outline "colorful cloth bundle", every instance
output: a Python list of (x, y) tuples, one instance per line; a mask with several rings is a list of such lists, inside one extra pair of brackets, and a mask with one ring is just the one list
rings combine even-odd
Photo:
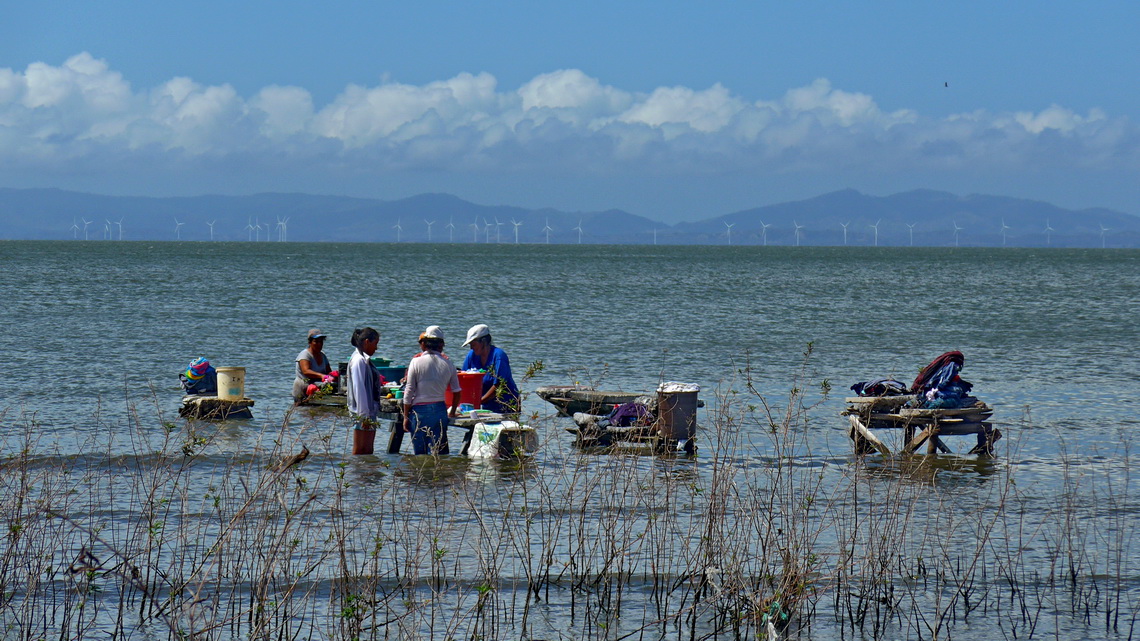
[(191, 362), (184, 373), (185, 377), (194, 381), (200, 380), (206, 375), (210, 368), (210, 364), (208, 360), (203, 357), (198, 357)]

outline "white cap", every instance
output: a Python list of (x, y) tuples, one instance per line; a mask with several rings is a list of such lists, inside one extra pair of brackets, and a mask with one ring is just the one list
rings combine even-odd
[(467, 346), (475, 340), (491, 334), (488, 326), (484, 324), (477, 324), (469, 329), (466, 336), (466, 339), (462, 346)]
[(437, 325), (427, 326), (424, 332), (420, 336), (421, 340), (426, 338), (437, 339), (445, 339), (441, 328)]

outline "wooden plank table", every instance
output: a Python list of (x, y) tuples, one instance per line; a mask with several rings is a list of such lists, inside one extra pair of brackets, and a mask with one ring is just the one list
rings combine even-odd
[(850, 397), (845, 399), (848, 404), (846, 412), (850, 425), (848, 433), (855, 445), (856, 453), (863, 454), (875, 451), (885, 455), (890, 455), (890, 448), (873, 433), (872, 429), (901, 429), (904, 435), (901, 453), (912, 454), (925, 443), (928, 455), (940, 452), (948, 453), (952, 450), (941, 440), (943, 436), (976, 435), (977, 444), (969, 453), (992, 455), (994, 443), (1003, 436), (988, 420), (992, 415), (994, 408), (980, 401), (969, 407), (948, 409), (908, 408), (904, 406), (915, 399), (914, 394), (882, 397)]
[[(404, 437), (402, 408), (398, 399), (382, 399), (378, 419), (390, 421), (390, 431), (387, 452), (391, 454), (399, 454)], [(518, 415), (505, 415), (487, 412), (479, 414), (476, 419), (464, 413), (449, 419), (449, 426), (465, 430), (459, 455), (467, 455), (473, 431), (477, 423), (493, 423), (505, 420), (513, 420)]]

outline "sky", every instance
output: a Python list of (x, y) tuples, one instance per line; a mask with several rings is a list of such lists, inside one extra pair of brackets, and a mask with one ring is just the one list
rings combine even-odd
[(242, 2), (149, 3), (120, 0), (80, 3), (49, 0), (6, 7), (0, 26), (0, 187), (56, 187), (104, 194), (153, 196), (293, 192), (395, 199), (428, 192), (450, 193), (481, 204), (588, 211), (616, 208), (666, 222), (698, 219), (848, 188), (879, 196), (920, 188), (1031, 198), (1075, 209), (1102, 206), (1140, 215), (1140, 51), (1135, 43), (1140, 3), (1116, 2), (650, 2), (313, 2), (250, 0)]

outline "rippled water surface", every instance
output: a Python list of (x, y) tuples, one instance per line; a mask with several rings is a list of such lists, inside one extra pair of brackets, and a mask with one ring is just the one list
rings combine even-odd
[[(950, 455), (915, 474), (899, 461), (870, 461), (864, 469), (869, 478), (904, 479), (935, 488), (940, 498), (967, 506), (999, 477), (1014, 479), (1022, 510), (1047, 509), (1075, 474), (1119, 485), (1119, 502), (1076, 507), (1080, 519), (1106, 519), (1106, 531), (1119, 532), (1126, 556), (1139, 556), (1136, 485), (1126, 483), (1140, 387), (1136, 364), (1140, 337), (1140, 251), (1085, 250), (738, 247), (643, 247), (439, 244), (4, 242), (0, 244), (0, 287), (6, 343), (2, 365), (5, 457), (20, 449), (21, 427), (31, 426), (42, 454), (99, 466), (119, 455), (144, 468), (167, 434), (161, 422), (177, 422), (178, 372), (195, 356), (247, 368), (246, 395), (256, 400), (255, 419), (216, 426), (205, 455), (227, 463), (275, 438), (289, 404), (294, 359), (310, 326), (325, 330), (330, 358), (345, 362), (352, 328), (371, 324), (382, 333), (378, 354), (402, 363), (416, 351), (415, 337), (428, 324), (442, 325), (454, 358), (467, 326), (487, 322), (519, 375), (533, 362), (544, 367), (521, 387), (582, 382), (626, 390), (653, 390), (662, 379), (699, 383), (706, 406), (699, 423), (710, 425), (723, 395), (744, 389), (747, 374), (770, 403), (781, 405), (793, 384), (808, 384), (808, 438), (802, 464), (844, 476), (855, 463), (840, 414), (851, 383), (889, 375), (908, 382), (932, 358), (953, 348), (966, 353), (964, 376), (995, 409), (994, 420), (1005, 435), (995, 459)], [(541, 418), (543, 447), (527, 469), (444, 463), (444, 486), (458, 475), (492, 489), (478, 499), (492, 506), (498, 491), (545, 479), (579, 456), (603, 465), (609, 456), (570, 449), (569, 420), (551, 417), (550, 407), (531, 395), (524, 407)], [(307, 465), (332, 472), (344, 464), (357, 489), (383, 478), (418, 478), (406, 456), (351, 458), (340, 444), (347, 423), (333, 414), (303, 413), (310, 434), (324, 434), (327, 444)], [(707, 439), (695, 460), (633, 459), (638, 474), (692, 475), (693, 483), (708, 481)], [(761, 422), (741, 421), (743, 447), (733, 456), (740, 470), (763, 469), (773, 462)], [(1057, 615), (1047, 627), (1049, 634), (1129, 636)], [(980, 628), (976, 619), (954, 631), (959, 638), (1009, 638), (1011, 630)], [(1131, 564), (1123, 611), (1135, 621), (1140, 578)], [(551, 631), (579, 615), (547, 603)], [(435, 491), (409, 480), (407, 496), (427, 500)], [(209, 475), (187, 477), (208, 496)], [(819, 638), (835, 637), (839, 630), (816, 623)], [(887, 636), (918, 637), (904, 628)], [(949, 442), (962, 453), (972, 445)]]

